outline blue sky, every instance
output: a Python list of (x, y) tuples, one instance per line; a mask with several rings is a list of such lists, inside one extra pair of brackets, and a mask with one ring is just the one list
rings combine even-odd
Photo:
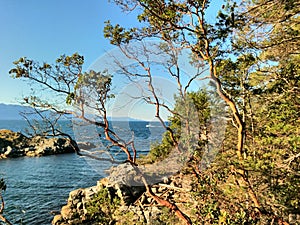
[[(124, 26), (134, 26), (136, 23), (136, 15), (123, 13), (118, 7), (107, 0), (30, 0), (23, 1), (19, 0), (0, 0), (0, 103), (16, 104), (21, 102), (24, 96), (28, 95), (30, 87), (24, 81), (11, 78), (8, 72), (13, 66), (13, 62), (24, 56), (38, 61), (52, 63), (54, 62), (56, 58), (63, 54), (69, 55), (77, 52), (85, 57), (84, 69), (86, 69), (107, 52), (114, 48), (103, 36), (104, 21), (111, 20), (112, 24), (119, 23)], [(208, 18), (213, 20), (215, 11), (219, 9), (223, 1), (217, 0), (212, 6)]]
[(129, 25), (135, 22), (135, 16), (131, 14), (127, 15), (121, 12), (119, 8), (105, 0), (91, 0), (87, 1), (77, 0), (28, 0), (24, 1), (18, 0), (0, 0), (0, 102), (5, 103), (18, 103), (28, 89), (24, 82), (10, 78), (8, 72), (13, 66), (12, 62), (24, 56), (38, 61), (53, 62), (56, 58), (62, 54), (72, 54), (76, 52), (85, 56), (85, 66), (86, 68), (94, 61), (106, 51), (113, 48), (108, 41), (104, 39), (102, 32), (105, 21), (109, 19), (114, 23), (121, 22)]

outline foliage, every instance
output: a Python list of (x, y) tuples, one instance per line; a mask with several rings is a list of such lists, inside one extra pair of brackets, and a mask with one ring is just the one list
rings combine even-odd
[[(224, 100), (228, 114), (224, 115), (228, 121), (224, 140), (218, 156), (204, 171), (199, 165), (202, 154), (201, 148), (207, 144), (205, 137), (210, 134), (209, 123), (213, 109), (209, 103), (210, 97), (204, 90), (189, 93), (183, 88), (179, 75), (169, 70), (171, 76), (179, 83), (180, 95), (176, 97), (176, 105), (170, 120), (170, 125), (161, 142), (152, 147), (149, 156), (151, 162), (159, 160), (166, 156), (179, 140), (186, 144), (191, 137), (182, 135), (185, 125), (194, 122), (199, 128), (198, 146), (200, 150), (189, 163), (197, 179), (193, 186), (193, 220), (195, 224), (286, 224), (291, 214), (299, 214), (300, 202), (299, 166), (300, 162), (300, 128), (299, 45), (299, 12), (300, 4), (298, 0), (258, 0), (226, 1), (215, 16), (215, 22), (208, 19), (208, 9), (213, 6), (212, 1), (202, 0), (195, 1), (185, 0), (164, 1), (140, 0), (113, 0), (126, 11), (137, 10), (139, 26), (126, 28), (119, 24), (113, 25), (108, 21), (104, 30), (104, 36), (129, 56), (137, 56), (125, 50), (128, 43), (147, 40), (158, 40), (167, 52), (185, 49), (190, 49), (192, 65), (198, 64), (208, 68), (207, 75), (215, 89), (214, 93)], [(89, 107), (96, 109), (105, 119), (106, 113), (106, 100), (114, 96), (110, 94), (111, 76), (105, 72), (97, 73), (92, 71), (86, 74), (81, 72), (83, 58), (76, 54), (72, 56), (62, 56), (55, 67), (45, 63), (39, 64), (22, 57), (11, 71), (16, 78), (24, 78), (33, 80), (64, 96), (68, 104), (77, 103), (85, 105), (80, 90), (86, 90), (98, 104)], [(104, 192), (98, 198), (90, 209), (91, 215), (100, 216), (115, 210), (110, 204), (106, 209), (97, 202), (104, 202), (108, 194)], [(148, 83), (153, 97), (148, 99), (148, 103), (156, 105), (157, 111), (164, 106), (159, 100), (153, 101), (157, 96), (151, 82), (151, 69), (137, 59), (149, 77)], [(128, 150), (129, 142), (122, 145), (121, 141), (115, 140), (106, 133), (106, 137), (112, 144), (121, 148), (128, 154), (128, 161), (135, 162), (131, 158)], [(190, 117), (189, 111), (195, 109), (198, 113), (197, 117)], [(109, 131), (107, 123), (96, 123)], [(79, 117), (84, 118), (84, 107), (80, 107), (82, 111)]]
[[(203, 155), (198, 151), (202, 152), (206, 141), (200, 139), (201, 133), (207, 133), (211, 116), (210, 111), (210, 106), (209, 95), (207, 91), (203, 90), (200, 90), (196, 92), (188, 92), (184, 98), (179, 96), (175, 96), (175, 105), (173, 110), (175, 113), (168, 118), (170, 131), (166, 131), (163, 135), (161, 142), (152, 144), (149, 152), (146, 158), (143, 158), (143, 161), (150, 163), (161, 160), (168, 156), (168, 155), (174, 146), (174, 142), (171, 137), (171, 130), (176, 139), (177, 143), (179, 140), (183, 141), (185, 135), (183, 129), (185, 129), (187, 123), (192, 123), (197, 124), (199, 131), (198, 137), (199, 136), (197, 149), (194, 149), (193, 152), (194, 156)], [(191, 118), (192, 113), (190, 113), (190, 109), (197, 112), (196, 118)]]
[(112, 197), (108, 189), (109, 188), (102, 188), (92, 199), (92, 200), (88, 202), (88, 204), (86, 208), (87, 210), (86, 219), (89, 221), (98, 222), (101, 224), (110, 224), (112, 220), (113, 221), (114, 221), (113, 214), (120, 204), (120, 199), (116, 196)]
[[(141, 221), (138, 214), (137, 213), (130, 210), (123, 212), (117, 212), (118, 221), (117, 224), (124, 225), (132, 225), (130, 224), (143, 225), (147, 224), (156, 225), (172, 225), (181, 224), (177, 217), (173, 214), (171, 210), (163, 206), (160, 210), (159, 215), (155, 215), (155, 214), (149, 217), (149, 221), (146, 222), (145, 220)], [(150, 208), (152, 207), (151, 205)], [(145, 209), (148, 210), (150, 209)]]
[[(84, 62), (84, 57), (75, 52), (72, 56), (62, 55), (57, 58), (54, 64), (42, 63), (23, 57), (14, 62), (15, 66), (10, 72), (14, 78), (23, 79), (33, 83), (30, 96), (24, 98), (24, 103), (33, 107), (35, 115), (41, 120), (30, 119), (30, 115), (25, 113), (23, 114), (25, 118), (34, 132), (34, 134), (50, 136), (65, 136), (71, 140), (76, 152), (79, 153), (77, 145), (70, 135), (63, 132), (59, 129), (58, 120), (64, 117), (70, 120), (70, 115), (88, 123), (93, 124), (101, 128), (109, 125), (102, 121), (106, 115), (106, 101), (115, 96), (110, 93), (111, 89), (111, 83), (112, 77), (107, 71), (99, 72), (92, 71), (82, 72), (82, 66)], [(98, 116), (98, 121), (92, 121), (89, 116), (91, 112)], [(106, 131), (113, 134), (115, 134), (107, 127)], [(115, 144), (119, 141), (111, 139)]]
[[(212, 4), (208, 1), (161, 1), (135, 0), (130, 3), (125, 0), (114, 0), (125, 10), (137, 9), (139, 13), (138, 20), (143, 28), (136, 29), (130, 38), (123, 38), (127, 28), (121, 29), (119, 35), (115, 32), (113, 36), (105, 34), (111, 41), (118, 36), (118, 46), (137, 40), (157, 39), (164, 43), (172, 43), (181, 47), (192, 49), (192, 59), (210, 67), (210, 77), (216, 87), (217, 92), (227, 103), (229, 112), (232, 116), (232, 123), (228, 123), (222, 152), (210, 169), (201, 172), (199, 176), (199, 185), (195, 195), (200, 197), (195, 199), (198, 203), (197, 213), (200, 223), (219, 224), (268, 224), (272, 223), (285, 224), (290, 214), (299, 210), (299, 162), (300, 158), (299, 141), (299, 51), (299, 0), (283, 1), (278, 0), (272, 1), (265, 0), (245, 1), (226, 1), (216, 16), (215, 22), (208, 21), (206, 16), (207, 10)], [(168, 148), (172, 145), (172, 141), (167, 134), (160, 145), (155, 145), (150, 153), (154, 161), (168, 153)], [(170, 119), (176, 134), (181, 126), (180, 122), (175, 115)]]
[(165, 207), (161, 209), (161, 213), (159, 217), (159, 220), (153, 221), (151, 221), (151, 224), (156, 225), (154, 224), (161, 225), (159, 224), (166, 225), (171, 225), (180, 224), (180, 222), (177, 217), (173, 214), (171, 210)]

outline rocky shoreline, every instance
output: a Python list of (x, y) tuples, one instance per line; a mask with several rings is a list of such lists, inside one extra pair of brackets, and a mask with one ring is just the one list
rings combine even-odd
[(26, 156), (31, 157), (36, 157), (50, 155), (68, 153), (74, 153), (75, 151), (73, 146), (70, 140), (66, 138), (49, 138), (42, 136), (27, 137), (23, 134), (19, 132), (14, 132), (10, 130), (0, 130), (0, 159), (9, 158), (13, 158)]
[[(110, 225), (158, 225), (165, 224), (180, 225), (185, 224), (167, 208), (160, 205), (147, 193), (145, 187), (137, 184), (138, 177), (128, 162), (111, 168), (109, 176), (98, 181), (96, 186), (74, 190), (69, 193), (67, 204), (62, 207), (60, 213), (54, 216), (52, 221), (52, 225), (97, 225), (101, 224)], [(167, 200), (174, 204), (186, 215), (190, 218), (193, 224), (198, 224), (197, 212), (199, 210), (199, 202), (195, 201), (197, 194), (195, 187), (197, 179), (186, 167), (179, 172), (151, 186), (151, 190), (155, 195)], [(297, 221), (300, 221), (300, 214), (289, 214), (289, 224), (298, 224)]]
[[(183, 224), (168, 208), (159, 205), (148, 195), (144, 186), (139, 181), (138, 175), (134, 171), (132, 167), (128, 162), (111, 168), (109, 176), (106, 177), (97, 182), (97, 185), (89, 188), (81, 188), (70, 192), (68, 200), (66, 205), (62, 207), (60, 214), (54, 216), (52, 225), (83, 224), (81, 225), (112, 224), (120, 225), (127, 224), (165, 224), (166, 220), (174, 224)], [(190, 202), (190, 192), (192, 189), (193, 177), (184, 175), (180, 172), (159, 182), (151, 187), (153, 193), (163, 198), (167, 198), (173, 202)], [(180, 209), (185, 213), (191, 216), (191, 205), (185, 203), (180, 205)], [(98, 220), (93, 219), (98, 218)]]

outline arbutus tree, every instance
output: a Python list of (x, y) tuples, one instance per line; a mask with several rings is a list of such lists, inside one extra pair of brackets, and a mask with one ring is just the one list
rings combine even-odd
[[(137, 151), (134, 144), (134, 140), (124, 140), (112, 129), (109, 121), (107, 107), (107, 102), (111, 99), (115, 97), (111, 92), (111, 87), (112, 77), (107, 71), (99, 72), (92, 71), (86, 72), (81, 72), (81, 67), (83, 63), (83, 58), (77, 54), (70, 56), (62, 56), (56, 60), (56, 65), (45, 64), (39, 65), (39, 63), (29, 59), (23, 58), (15, 62), (16, 67), (10, 71), (16, 78), (23, 78), (38, 84), (50, 91), (52, 97), (57, 96), (56, 100), (52, 102), (33, 96), (26, 98), (27, 103), (36, 107), (52, 110), (60, 115), (71, 115), (76, 118), (76, 122), (83, 121), (87, 124), (95, 126), (101, 129), (107, 142), (105, 149), (98, 149), (91, 151), (80, 151), (77, 147), (77, 153), (81, 155), (104, 161), (109, 161), (113, 163), (120, 163), (110, 152), (110, 148), (116, 147), (122, 150), (125, 154), (127, 159), (126, 162), (130, 163), (141, 179), (149, 195), (159, 204), (165, 206), (170, 209), (187, 224), (191, 224), (189, 217), (182, 212), (175, 204), (166, 199), (157, 196), (151, 189), (152, 180), (144, 176), (149, 170), (141, 170), (136, 163)], [(142, 93), (145, 93), (138, 97), (147, 103), (155, 106), (155, 116), (163, 125), (168, 132), (171, 139), (171, 148), (177, 149), (174, 157), (173, 164), (177, 166), (175, 170), (169, 171), (168, 175), (178, 171), (178, 167), (177, 163), (183, 164), (192, 155), (190, 143), (198, 142), (201, 133), (193, 131), (194, 127), (192, 125), (198, 124), (197, 117), (193, 118), (193, 112), (198, 112), (193, 107), (193, 101), (187, 99), (191, 97), (188, 90), (193, 80), (202, 75), (202, 71), (195, 74), (183, 85), (177, 63), (178, 58), (174, 57), (170, 57), (171, 61), (165, 65), (171, 78), (175, 79), (179, 92), (178, 98), (182, 101), (181, 106), (185, 108), (180, 111), (173, 111), (171, 107), (164, 103), (160, 96), (157, 94), (157, 90), (154, 84), (152, 72), (144, 65), (153, 63), (149, 58), (143, 62), (133, 55), (130, 55), (147, 75), (135, 74), (136, 77), (144, 77), (147, 84)], [(175, 131), (164, 122), (160, 114), (161, 107), (165, 109), (170, 113), (177, 116), (182, 122), (182, 128), (180, 132), (176, 134), (179, 139), (175, 137)], [(133, 76), (130, 71), (124, 67), (121, 67), (121, 71), (129, 78)], [(156, 165), (153, 165), (149, 172), (160, 172)], [(142, 53), (145, 57), (150, 53), (144, 48)], [(122, 52), (129, 57), (128, 52), (123, 49)], [(178, 161), (178, 152), (183, 158)], [(72, 110), (69, 106), (70, 104), (77, 109)], [(109, 155), (109, 157), (100, 157), (104, 154)], [(176, 73), (171, 70), (174, 65)], [(180, 141), (182, 135), (184, 138), (184, 142)], [(163, 48), (155, 48), (159, 50), (163, 52)], [(96, 119), (91, 117), (91, 115), (96, 115)], [(57, 132), (56, 128), (52, 126), (53, 130)], [(44, 92), (46, 96), (50, 93)]]
[[(261, 137), (262, 133), (257, 131), (259, 125), (257, 121), (258, 117), (263, 118), (258, 109), (260, 99), (271, 98), (263, 93), (269, 93), (270, 87), (275, 79), (275, 86), (286, 86), (285, 92), (290, 94), (298, 91), (298, 82), (295, 83), (295, 78), (299, 76), (299, 71), (295, 65), (298, 60), (299, 22), (298, 9), (299, 1), (227, 1), (216, 15), (216, 20), (212, 22), (208, 20), (207, 14), (215, 2), (203, 0), (197, 1), (155, 1), (141, 0), (131, 1), (115, 0), (114, 2), (127, 12), (136, 10), (139, 14), (137, 18), (141, 25), (136, 27), (124, 28), (119, 25), (112, 25), (109, 20), (104, 30), (105, 36), (115, 45), (121, 48), (131, 42), (152, 39), (169, 43), (191, 51), (193, 60), (207, 66), (209, 70), (209, 77), (216, 87), (216, 92), (227, 104), (232, 116), (232, 123), (236, 136), (231, 128), (225, 141), (225, 146), (228, 151), (235, 149), (235, 156), (231, 156), (228, 165), (240, 192), (245, 196), (244, 203), (250, 199), (253, 212), (252, 217), (262, 221), (276, 222), (280, 224), (287, 224), (288, 210), (281, 214), (275, 205), (266, 204), (265, 200), (261, 200), (261, 194), (258, 190), (260, 185), (257, 181), (259, 176), (266, 176), (259, 171), (259, 175), (250, 162), (257, 160), (256, 149), (258, 143), (257, 138)], [(291, 154), (291, 148), (297, 149), (294, 138), (286, 149), (292, 161), (299, 159), (297, 150)], [(289, 78), (284, 77), (282, 72), (288, 67), (293, 75)], [(276, 174), (281, 173), (279, 180), (284, 180), (283, 172), (279, 167), (275, 167)], [(275, 159), (283, 155), (274, 153), (273, 160), (279, 162), (282, 168), (282, 161)], [(292, 178), (292, 183), (291, 188), (297, 187), (297, 182)], [(292, 111), (297, 108), (298, 102), (291, 106)], [(294, 130), (291, 135), (297, 135), (297, 131)], [(294, 169), (290, 168), (293, 174), (297, 173)], [(267, 186), (273, 186), (266, 181)], [(287, 88), (290, 83), (293, 87)], [(279, 117), (278, 111), (274, 114)], [(250, 208), (246, 206), (246, 212)], [(296, 119), (298, 114), (294, 114)], [(268, 62), (271, 66), (267, 67)]]
[[(204, 172), (198, 166), (192, 165), (198, 180), (195, 189), (196, 213), (199, 223), (240, 224), (287, 224), (290, 211), (296, 211), (299, 205), (298, 164), (299, 159), (298, 130), (294, 128), (299, 125), (299, 104), (297, 96), (299, 92), (299, 78), (297, 38), (299, 32), (298, 1), (243, 1), (235, 2), (229, 1), (220, 8), (215, 21), (211, 22), (206, 16), (213, 5), (214, 1), (182, 1), (114, 0), (126, 11), (138, 10), (140, 26), (126, 29), (118, 25), (113, 25), (108, 21), (104, 30), (105, 36), (128, 58), (135, 62), (139, 70), (134, 71), (116, 60), (118, 67), (131, 81), (136, 82), (135, 77), (142, 78), (147, 82), (146, 90), (139, 98), (154, 106), (156, 116), (166, 128), (171, 145), (179, 152), (187, 146), (178, 141), (176, 132), (162, 121), (161, 114), (162, 109), (169, 111), (174, 117), (179, 116), (186, 132), (194, 128), (186, 114), (175, 111), (161, 100), (153, 80), (155, 66), (148, 56), (160, 53), (147, 48), (147, 40), (157, 40), (160, 51), (169, 56), (168, 60), (159, 63), (177, 84), (179, 98), (188, 104), (189, 89), (193, 81), (206, 78), (210, 79), (217, 95), (228, 105), (224, 108), (231, 114), (221, 152), (216, 158), (216, 162)], [(137, 165), (135, 148), (133, 139), (129, 141), (124, 140), (111, 129), (108, 119), (107, 102), (114, 97), (111, 93), (112, 74), (102, 71), (82, 72), (83, 57), (76, 54), (72, 56), (61, 56), (54, 65), (40, 64), (22, 57), (11, 72), (18, 78), (25, 78), (35, 82), (62, 96), (61, 100), (69, 104), (73, 104), (78, 109), (74, 112), (69, 108), (57, 110), (72, 115), (79, 119), (103, 129), (105, 138), (110, 144), (123, 150), (127, 159), (140, 175), (150, 196), (160, 204), (172, 209), (186, 224), (191, 224), (190, 218), (180, 210), (175, 203), (157, 196), (152, 192), (148, 181)], [(178, 54), (186, 50), (191, 53), (185, 60), (198, 68), (208, 68), (207, 74), (195, 73), (185, 85), (180, 78), (182, 73), (178, 60)], [(89, 118), (90, 112), (97, 112), (97, 120)], [(141, 51), (131, 47), (140, 42)], [(182, 104), (183, 111), (189, 112), (188, 105)], [(53, 102), (48, 104), (50, 108), (55, 107)], [(187, 139), (194, 138), (187, 133)], [(203, 140), (209, 136), (205, 134)], [(111, 161), (115, 162), (112, 156)]]

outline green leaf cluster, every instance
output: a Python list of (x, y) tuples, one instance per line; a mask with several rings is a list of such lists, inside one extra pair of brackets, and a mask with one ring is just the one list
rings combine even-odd
[(97, 222), (100, 224), (111, 224), (114, 220), (113, 215), (116, 209), (120, 206), (121, 202), (119, 198), (116, 196), (112, 196), (108, 188), (103, 188), (91, 199), (93, 200), (89, 201), (87, 206), (86, 207), (87, 210), (86, 219), (91, 222)]
[[(192, 49), (192, 60), (210, 66), (211, 72), (216, 71), (214, 81), (219, 80), (220, 86), (215, 86), (219, 93), (229, 99), (236, 109), (235, 115), (229, 116), (224, 140), (218, 156), (208, 169), (201, 172), (195, 194), (198, 205), (195, 210), (200, 224), (263, 224), (280, 223), (289, 220), (289, 215), (300, 209), (299, 197), (300, 124), (299, 49), (299, 0), (280, 1), (280, 0), (226, 1), (216, 16), (216, 20), (212, 22), (207, 20), (207, 9), (213, 5), (213, 1), (159, 1), (137, 0), (138, 20), (144, 28), (136, 30), (132, 41), (145, 40), (156, 38), (162, 42), (161, 46), (167, 46), (171, 42), (175, 46)], [(176, 140), (180, 140), (185, 119), (188, 115), (188, 107), (183, 103), (186, 99), (177, 96), (176, 112), (170, 119), (170, 128), (174, 133)], [(149, 154), (153, 161), (166, 157), (174, 144), (168, 132), (164, 136), (161, 143), (153, 145)], [(206, 112), (204, 108), (196, 107), (199, 112), (199, 127), (203, 130), (212, 110)], [(241, 157), (237, 157), (237, 133), (238, 129), (242, 129), (241, 135), (243, 144)], [(260, 200), (260, 216), (254, 206), (253, 194)], [(116, 2), (125, 8), (129, 5), (126, 1), (118, 0)], [(237, 116), (241, 121), (241, 125), (237, 125), (236, 120)]]
[[(144, 157), (144, 161), (154, 162), (166, 158), (174, 147), (175, 143), (171, 137), (171, 132), (174, 137), (176, 142), (180, 142), (182, 144), (189, 139), (185, 131), (186, 127), (191, 127), (191, 124), (197, 124), (199, 132), (198, 136), (200, 136), (202, 132), (206, 132), (208, 128), (210, 122), (211, 110), (209, 97), (209, 93), (204, 90), (200, 90), (196, 92), (188, 92), (185, 97), (175, 96), (175, 105), (173, 111), (175, 112), (172, 116), (168, 118), (170, 130), (165, 132), (160, 143), (153, 143), (147, 156), (147, 161)], [(205, 144), (205, 140), (198, 139), (198, 146), (195, 151), (193, 148), (193, 156), (202, 155), (200, 152), (202, 151)]]

